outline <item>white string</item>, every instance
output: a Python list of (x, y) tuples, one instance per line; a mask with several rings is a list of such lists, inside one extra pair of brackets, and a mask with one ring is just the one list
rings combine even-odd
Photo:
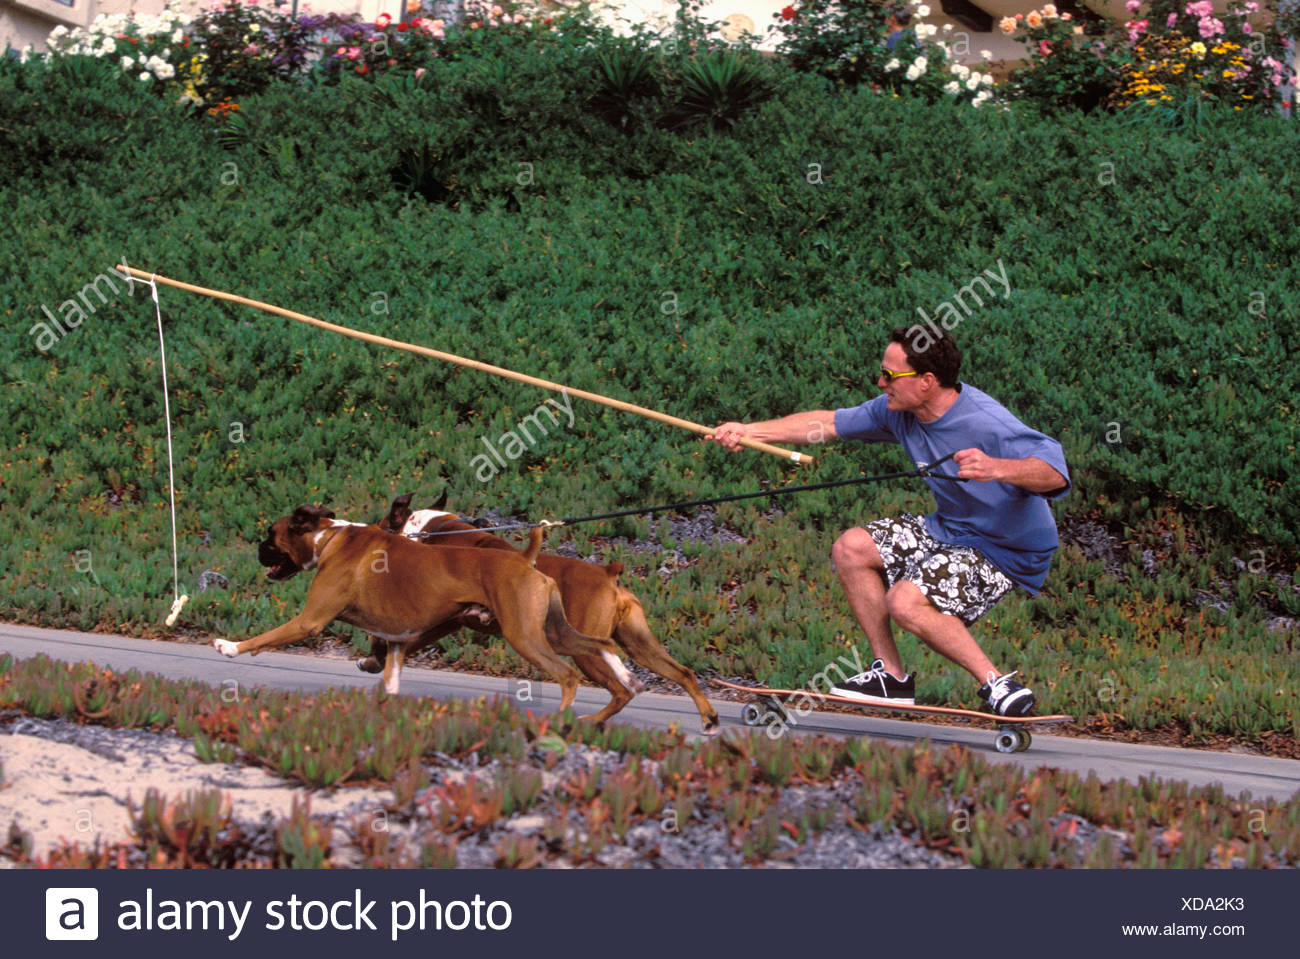
[(182, 597), (179, 589), (178, 556), (173, 455), (168, 384), (167, 380), (165, 346), (156, 275), (152, 274), (150, 281), (153, 301), (155, 305), (157, 324), (159, 334), (164, 406), (166, 427), (169, 480), (169, 490), (173, 560), (173, 574), (174, 600), (171, 612), (166, 622), (168, 626), (173, 624), (188, 596)]

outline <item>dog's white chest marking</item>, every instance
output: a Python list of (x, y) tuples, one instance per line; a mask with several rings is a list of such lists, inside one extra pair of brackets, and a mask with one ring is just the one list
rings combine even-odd
[(414, 511), (402, 527), (401, 533), (409, 538), (418, 539), (421, 531), (431, 520), (441, 517), (454, 515), (448, 512), (429, 509)]

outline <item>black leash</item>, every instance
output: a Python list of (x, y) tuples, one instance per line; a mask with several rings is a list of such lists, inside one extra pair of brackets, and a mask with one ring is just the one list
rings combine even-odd
[[(953, 458), (954, 452), (932, 463), (908, 471), (785, 487), (657, 506), (641, 507), (580, 517), (571, 517), (558, 520), (484, 527), (476, 527), (476, 531), (499, 531), (573, 525), (585, 522), (640, 515), (672, 510), (684, 510), (703, 506), (755, 498), (767, 497), (882, 481), (910, 478), (929, 478), (965, 482), (970, 480), (958, 476), (931, 472), (934, 468)], [(471, 532), (467, 530), (436, 530), (416, 535), (412, 538), (426, 538), (438, 535), (452, 535)]]

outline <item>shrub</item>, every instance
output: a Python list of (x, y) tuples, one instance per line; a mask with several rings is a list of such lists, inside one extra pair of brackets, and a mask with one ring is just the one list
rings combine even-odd
[(938, 29), (924, 20), (932, 11), (919, 0), (907, 0), (916, 19), (897, 38), (891, 50), (887, 25), (891, 12), (906, 9), (899, 0), (809, 0), (773, 15), (781, 38), (778, 48), (795, 69), (821, 75), (841, 87), (869, 84), (875, 89), (908, 90), (934, 100), (946, 97), (978, 107), (991, 98), (992, 77), (958, 62), (950, 45), (938, 35)]
[(1257, 1), (1231, 5), (1221, 19), (1215, 16), (1211, 0), (1150, 0), (1143, 14), (1141, 0), (1128, 0), (1129, 21), (1090, 20), (1085, 24), (1074, 23), (1051, 4), (1022, 16), (1002, 18), (1000, 29), (1025, 43), (1028, 63), (1013, 74), (1006, 92), (1048, 110), (1068, 107), (1089, 110), (1102, 106), (1117, 109), (1140, 103), (1151, 105), (1179, 103), (1189, 98), (1214, 100), (1236, 107), (1272, 108), (1282, 104), (1281, 89), (1294, 80), (1287, 37), (1295, 33), (1298, 13), (1278, 14), (1275, 7), (1266, 20)]

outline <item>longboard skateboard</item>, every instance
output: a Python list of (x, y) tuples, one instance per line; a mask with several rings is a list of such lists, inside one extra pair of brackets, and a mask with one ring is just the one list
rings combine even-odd
[(742, 710), (742, 721), (748, 726), (764, 726), (774, 721), (783, 723), (789, 719), (789, 707), (780, 697), (807, 697), (821, 701), (850, 705), (864, 709), (953, 716), (993, 723), (997, 728), (994, 744), (998, 752), (1015, 753), (1028, 749), (1032, 741), (1029, 726), (1036, 724), (1056, 724), (1074, 721), (1071, 715), (1057, 715), (1014, 717), (952, 707), (866, 702), (829, 693), (822, 693), (807, 689), (797, 690), (741, 685), (710, 677), (709, 681), (717, 685), (751, 694), (756, 701), (746, 703)]

